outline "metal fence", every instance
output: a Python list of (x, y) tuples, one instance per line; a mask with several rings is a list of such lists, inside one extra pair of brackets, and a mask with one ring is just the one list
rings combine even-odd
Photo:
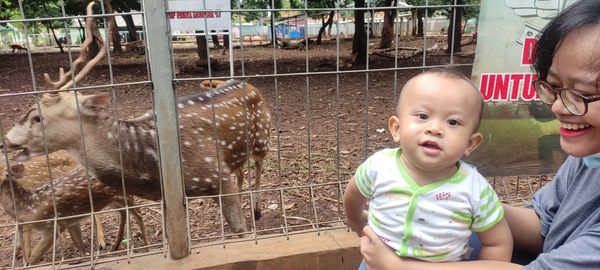
[[(352, 65), (351, 42), (340, 37), (340, 25), (336, 25), (332, 39), (319, 46), (309, 43), (302, 49), (287, 50), (274, 45), (267, 47), (252, 47), (240, 41), (225, 57), (214, 52), (206, 67), (198, 68), (195, 62), (197, 56), (195, 48), (181, 47), (172, 42), (167, 14), (169, 10), (163, 1), (142, 1), (142, 12), (125, 13), (144, 17), (144, 54), (114, 55), (107, 49), (107, 55), (84, 80), (62, 92), (72, 95), (73, 91), (86, 95), (94, 93), (108, 93), (112, 98), (110, 114), (117, 119), (133, 119), (148, 109), (153, 110), (161, 183), (161, 200), (135, 199), (135, 204), (81, 214), (86, 254), (78, 254), (73, 244), (61, 232), (58, 223), (68, 218), (56, 214), (46, 221), (53, 226), (52, 245), (40, 264), (63, 268), (90, 267), (106, 262), (160, 253), (176, 258), (186, 257), (192, 249), (202, 253), (202, 247), (241, 241), (254, 241), (293, 234), (345, 228), (342, 201), (343, 188), (357, 165), (376, 150), (394, 146), (387, 133), (387, 119), (393, 110), (399, 88), (411, 77), (427, 69), (451, 65), (469, 74), (473, 58), (432, 49), (439, 40), (426, 34), (418, 39), (394, 35), (394, 48), (377, 50), (376, 41), (367, 36), (368, 52), (365, 65)], [(224, 194), (185, 196), (183, 178), (187, 177), (182, 153), (189, 146), (183, 135), (182, 118), (196, 116), (177, 114), (183, 97), (204, 92), (214, 98), (209, 105), (213, 111), (222, 104), (217, 100), (219, 88), (201, 88), (203, 80), (242, 80), (260, 90), (271, 112), (269, 152), (263, 162), (262, 185), (252, 189), (248, 183), (255, 180), (254, 163), (246, 161), (244, 190), (227, 195), (239, 196), (247, 230), (246, 237), (240, 238), (224, 220), (223, 200), (228, 197)], [(41, 95), (57, 91), (43, 86), (42, 73), (57, 74), (59, 66), (72, 66), (79, 50), (68, 46), (67, 54), (41, 55), (30, 49), (25, 57), (5, 54), (0, 57), (24, 64), (29, 68), (3, 71), (29, 80), (20, 82), (0, 82), (0, 102), (4, 114), (1, 119), (2, 135), (32, 108), (40, 109)], [(117, 224), (115, 217), (121, 209), (142, 211), (150, 243), (143, 243), (140, 229), (133, 225), (130, 212), (126, 212), (125, 239), (117, 251), (100, 250), (96, 242), (96, 227), (92, 217), (100, 216), (111, 235)], [(535, 190), (549, 180), (544, 176), (490, 178), (503, 201), (518, 204), (526, 203)], [(27, 268), (17, 248), (17, 232), (23, 225), (36, 224), (34, 220), (15, 220), (5, 215), (0, 218), (0, 235), (6, 235), (8, 240), (0, 244), (1, 267)], [(62, 176), (50, 174), (46, 181), (53, 191), (51, 201), (57, 214)], [(28, 24), (48, 20), (68, 20), (87, 16), (68, 16), (62, 8), (64, 16), (56, 18), (26, 18), (1, 22)], [(123, 138), (118, 140), (120, 167), (127, 158), (130, 142)], [(261, 195), (262, 217), (256, 221), (254, 197), (257, 193)], [(25, 47), (32, 48), (36, 38), (25, 30)], [(348, 17), (356, 8), (328, 8), (338, 14), (343, 13)], [(106, 25), (108, 18), (122, 14), (93, 14)], [(227, 144), (214, 148), (217, 157), (227, 152)], [(94, 145), (84, 145), (85, 156), (93, 155)], [(84, 130), (85, 116), (81, 116), (75, 129)], [(79, 160), (82, 168), (94, 166), (89, 159)], [(231, 173), (224, 169), (221, 156), (217, 171), (221, 174)], [(240, 40), (254, 32), (245, 33), (240, 23), (239, 32)], [(268, 9), (253, 11), (274, 13), (291, 10)], [(241, 13), (250, 10), (232, 9), (221, 12)], [(200, 161), (206, 157), (205, 153), (194, 153)], [(32, 189), (27, 195), (35, 197), (39, 189)], [(85, 182), (91, 187), (94, 180), (87, 176)], [(123, 174), (119, 181), (133, 180)], [(51, 158), (41, 162), (51, 167)], [(398, 8), (400, 12), (410, 12), (410, 8)], [(315, 10), (307, 7), (298, 11), (306, 12)], [(102, 29), (102, 36), (108, 36), (108, 29)], [(224, 115), (211, 115), (213, 121)], [(204, 135), (210, 138), (214, 134), (207, 131)], [(49, 59), (58, 63), (46, 65)], [(19, 13), (25, 14), (22, 4)], [(23, 199), (13, 195), (12, 200)], [(425, 12), (426, 26), (429, 15)], [(121, 189), (128, 194), (133, 190)]]

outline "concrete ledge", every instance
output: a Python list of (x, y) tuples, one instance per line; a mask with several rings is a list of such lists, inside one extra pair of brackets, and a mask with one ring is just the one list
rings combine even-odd
[(192, 254), (183, 260), (171, 260), (160, 255), (151, 255), (132, 259), (131, 263), (120, 261), (97, 265), (96, 269), (106, 270), (111, 269), (197, 269), (206, 270), (273, 270), (277, 269), (296, 270), (335, 270), (340, 269), (356, 270), (362, 258), (359, 251), (359, 239), (356, 234), (342, 229), (325, 231), (318, 235), (313, 231), (305, 234), (291, 235), (288, 240), (284, 237), (259, 240), (257, 245), (253, 242), (248, 242), (227, 244), (225, 248), (218, 246), (206, 247), (193, 250)]

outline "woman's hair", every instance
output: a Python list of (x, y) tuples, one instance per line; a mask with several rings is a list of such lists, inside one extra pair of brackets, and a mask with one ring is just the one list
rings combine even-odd
[(537, 72), (538, 78), (543, 79), (547, 77), (555, 53), (562, 40), (570, 33), (585, 26), (596, 24), (600, 26), (600, 0), (580, 0), (567, 8), (561, 12), (547, 24), (537, 42), (534, 54), (533, 68)]

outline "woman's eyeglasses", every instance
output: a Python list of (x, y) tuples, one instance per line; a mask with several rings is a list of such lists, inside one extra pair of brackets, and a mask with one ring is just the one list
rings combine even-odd
[(557, 100), (557, 96), (560, 96), (562, 102), (568, 111), (574, 115), (581, 116), (587, 113), (588, 109), (588, 104), (596, 101), (600, 100), (600, 95), (585, 95), (581, 93), (577, 90), (568, 88), (555, 88), (543, 80), (536, 80), (534, 83), (534, 87), (541, 99), (545, 104), (551, 105)]

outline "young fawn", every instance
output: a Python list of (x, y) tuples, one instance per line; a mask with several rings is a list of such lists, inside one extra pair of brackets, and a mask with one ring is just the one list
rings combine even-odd
[(17, 44), (12, 44), (14, 45), (10, 45), (11, 50), (12, 48), (12, 53), (15, 53), (15, 50), (18, 50), (19, 54), (22, 51), (28, 52), (27, 48), (26, 48), (22, 46)]
[[(22, 222), (44, 221), (23, 225), (22, 231), (23, 243), (19, 237), (17, 243), (22, 249), (25, 260), (32, 264), (38, 262), (52, 245), (54, 229), (52, 219), (55, 215), (54, 210), (54, 203), (56, 203), (56, 217), (58, 217), (59, 231), (68, 230), (75, 245), (81, 254), (85, 253), (79, 222), (86, 217), (62, 218), (70, 216), (86, 214), (91, 211), (88, 189), (88, 183), (85, 171), (64, 152), (58, 152), (49, 155), (48, 162), (45, 157), (35, 158), (25, 164), (14, 165), (7, 169), (5, 160), (0, 163), (0, 203), (8, 214)], [(91, 189), (94, 210), (99, 211), (107, 206), (116, 207), (125, 207), (125, 202), (119, 191), (109, 187), (96, 180), (92, 180)], [(111, 250), (116, 250), (119, 246), (123, 237), (126, 215), (125, 210), (120, 210), (120, 221), (118, 234)], [(136, 219), (141, 231), (144, 244), (149, 245), (141, 215), (137, 209), (129, 209)], [(41, 233), (41, 239), (32, 252), (30, 236), (31, 227)], [(101, 221), (96, 214), (96, 220), (99, 246), (104, 247), (104, 235)], [(47, 166), (49, 162), (53, 179), (53, 185), (50, 185)], [(128, 198), (126, 203), (130, 206), (135, 206), (132, 198)], [(8, 174), (9, 170), (13, 174)]]

